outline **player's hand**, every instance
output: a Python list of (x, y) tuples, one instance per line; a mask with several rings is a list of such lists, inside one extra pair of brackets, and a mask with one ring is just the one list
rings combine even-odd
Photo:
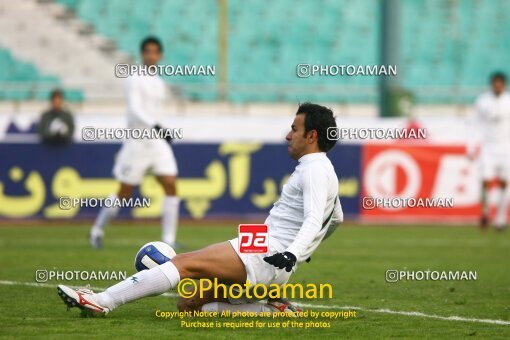
[[(156, 124), (153, 128), (158, 132), (163, 129), (159, 124)], [(170, 144), (172, 143), (172, 138), (170, 136), (166, 135), (164, 139)]]
[(281, 269), (285, 268), (287, 272), (290, 272), (296, 263), (297, 259), (295, 255), (289, 252), (285, 252), (283, 253), (277, 253), (271, 256), (265, 257), (264, 256), (264, 261), (280, 269)]

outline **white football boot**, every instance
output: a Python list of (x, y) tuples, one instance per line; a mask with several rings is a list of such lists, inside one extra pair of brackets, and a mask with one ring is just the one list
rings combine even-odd
[(85, 288), (73, 289), (68, 287), (64, 285), (58, 285), (57, 290), (59, 295), (62, 299), (69, 309), (73, 307), (79, 308), (83, 311), (88, 312), (92, 312), (98, 314), (107, 314), (110, 310), (106, 307), (101, 306), (100, 304), (96, 302), (93, 291), (89, 289)]

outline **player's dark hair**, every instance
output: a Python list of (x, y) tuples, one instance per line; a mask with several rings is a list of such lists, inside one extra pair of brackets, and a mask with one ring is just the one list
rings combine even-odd
[(147, 45), (152, 44), (154, 44), (158, 46), (160, 53), (163, 53), (163, 47), (161, 42), (158, 38), (153, 36), (148, 36), (150, 37), (146, 37), (141, 43), (140, 47), (140, 51), (143, 53), (145, 50)]
[(319, 149), (323, 152), (328, 152), (336, 144), (336, 140), (330, 140), (328, 137), (328, 128), (337, 126), (332, 110), (320, 105), (307, 102), (299, 105), (296, 115), (305, 114), (305, 119), (304, 123), (305, 129), (305, 135), (312, 130), (317, 130)]
[(50, 97), (49, 95), (50, 100), (52, 100), (56, 97), (62, 97), (60, 98), (64, 99), (64, 92), (60, 89), (54, 89), (54, 90), (50, 92)]
[(492, 74), (490, 78), (491, 83), (497, 80), (499, 80), (503, 82), (504, 83), (506, 83), (506, 77), (505, 73), (501, 72), (502, 71), (498, 71), (493, 73)]

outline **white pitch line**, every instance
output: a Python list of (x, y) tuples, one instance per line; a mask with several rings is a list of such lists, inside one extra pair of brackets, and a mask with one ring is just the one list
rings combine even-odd
[[(52, 288), (56, 288), (57, 286), (58, 285), (44, 283), (30, 282), (11, 281), (5, 280), (0, 280), (0, 285), (17, 285), (35, 287)], [(178, 297), (180, 296), (176, 293), (164, 293), (160, 295), (163, 296), (174, 297)], [(101, 291), (105, 290), (105, 288), (99, 287), (93, 287), (91, 286), (87, 288), (96, 291)], [(73, 286), (69, 285), (69, 287), (74, 288), (82, 288), (85, 286)]]
[(404, 315), (409, 316), (415, 316), (427, 318), (431, 318), (440, 320), (469, 322), (482, 323), (496, 324), (501, 325), (510, 325), (510, 321), (501, 320), (485, 319), (469, 318), (457, 316), (448, 316), (448, 317), (432, 314), (427, 314), (420, 312), (395, 311), (387, 309), (374, 309), (352, 306), (319, 305), (302, 303), (293, 303), (300, 307), (314, 308), (323, 309), (337, 309), (344, 310), (351, 309), (367, 312), (390, 314)]
[[(397, 311), (386, 309), (373, 309), (354, 306), (323, 305), (301, 303), (293, 303), (300, 307), (323, 309), (352, 310), (356, 310), (374, 313), (389, 314), (420, 317), (449, 321), (456, 321), (478, 323), (482, 323), (502, 325), (510, 325), (510, 321), (489, 319), (470, 318), (457, 316), (443, 316), (432, 314), (427, 314), (420, 312)], [(44, 283), (26, 282), (0, 280), (0, 285), (17, 285), (35, 287), (52, 288), (56, 288), (58, 285)], [(179, 295), (175, 293), (165, 293), (161, 296), (175, 297), (179, 297)], [(91, 289), (101, 291), (105, 288), (97, 287), (88, 287)], [(73, 288), (78, 288), (73, 286), (69, 286)]]

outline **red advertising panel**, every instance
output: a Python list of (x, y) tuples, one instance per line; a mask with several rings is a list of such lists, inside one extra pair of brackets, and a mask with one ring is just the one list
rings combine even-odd
[(416, 218), (426, 220), (439, 220), (443, 221), (468, 219), (472, 220), (478, 217), (480, 212), (479, 200), (480, 192), (480, 183), (477, 164), (469, 160), (465, 155), (465, 148), (461, 146), (400, 145), (396, 144), (388, 145), (364, 145), (362, 159), (362, 177), (363, 181), (360, 213), (363, 218), (371, 220), (382, 217), (386, 218), (407, 219)]

